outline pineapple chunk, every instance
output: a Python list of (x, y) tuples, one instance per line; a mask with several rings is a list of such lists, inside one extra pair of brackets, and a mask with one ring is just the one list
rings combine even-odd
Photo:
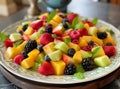
[(40, 52), (38, 49), (33, 49), (32, 51), (28, 53), (28, 56), (31, 58), (36, 59)]
[(52, 20), (48, 23), (52, 24), (52, 27), (55, 28), (58, 24), (56, 21)]
[(43, 49), (46, 54), (48, 54), (54, 52), (56, 49), (53, 47), (55, 46), (54, 42), (50, 42), (50, 43), (44, 46)]
[(62, 22), (62, 18), (58, 15), (55, 15), (53, 18), (53, 20), (57, 22), (57, 23), (61, 23)]
[(64, 74), (64, 70), (66, 65), (63, 61), (56, 61), (58, 62), (51, 61), (51, 63), (54, 69), (56, 75), (63, 75)]
[(25, 30), (24, 34), (27, 35), (31, 35), (32, 34), (34, 29), (32, 27), (28, 26), (29, 27)]
[(77, 51), (81, 50), (80, 49), (79, 45), (75, 44), (71, 42), (68, 43), (70, 44), (68, 44), (70, 48), (73, 48)]

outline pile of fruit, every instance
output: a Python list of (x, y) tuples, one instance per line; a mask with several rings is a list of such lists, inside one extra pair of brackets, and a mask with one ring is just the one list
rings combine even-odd
[(6, 53), (5, 53), (8, 58), (15, 63), (26, 69), (32, 69), (43, 75), (73, 75), (78, 77), (76, 78), (84, 78), (84, 72), (92, 70), (98, 67), (105, 67), (110, 65), (111, 63), (110, 57), (115, 55), (116, 53), (115, 42), (112, 36), (113, 34), (112, 35), (113, 32), (106, 27), (99, 27), (99, 29), (96, 25), (97, 23), (97, 19), (90, 20), (81, 18), (75, 13), (71, 13), (65, 14), (59, 11), (54, 11), (50, 13), (46, 13), (39, 16), (33, 21), (26, 21), (20, 24), (17, 29), (15, 33), (11, 33), (4, 41), (4, 44), (7, 49), (6, 48)]

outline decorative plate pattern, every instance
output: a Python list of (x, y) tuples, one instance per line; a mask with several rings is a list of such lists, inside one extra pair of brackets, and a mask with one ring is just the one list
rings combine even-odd
[[(56, 75), (48, 76), (44, 76), (34, 71), (30, 70), (26, 70), (24, 69), (20, 66), (14, 63), (10, 60), (6, 58), (5, 54), (5, 50), (6, 50), (2, 43), (1, 42), (0, 40), (0, 64), (10, 72), (15, 75), (20, 77), (26, 79), (36, 82), (54, 84), (70, 84), (81, 83), (94, 80), (102, 77), (106, 75), (107, 75), (115, 70), (120, 67), (120, 33), (118, 29), (117, 29), (113, 26), (103, 21), (99, 20), (97, 27), (98, 25), (98, 27), (105, 26), (110, 27), (108, 28), (112, 30), (113, 32), (114, 30), (115, 35), (114, 37), (116, 41), (116, 46), (117, 52), (116, 56), (112, 57), (111, 58), (110, 60), (112, 61), (111, 65), (107, 67), (103, 68), (100, 68), (100, 67), (88, 72), (85, 72), (85, 79), (78, 79), (72, 76), (62, 75), (64, 76), (54, 76)], [(15, 32), (16, 29), (19, 24), (22, 24), (20, 23), (24, 21), (22, 20), (23, 21), (16, 22), (16, 23), (9, 26), (1, 32), (4, 32), (5, 34), (9, 34), (13, 32)]]

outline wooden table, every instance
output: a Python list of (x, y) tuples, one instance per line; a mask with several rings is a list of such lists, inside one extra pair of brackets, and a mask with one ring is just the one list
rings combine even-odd
[[(112, 24), (117, 27), (119, 27), (120, 25), (120, 6), (110, 4), (100, 3), (91, 2), (88, 0), (72, 0), (72, 1), (68, 6), (68, 12), (75, 12), (82, 16), (89, 17), (98, 17), (98, 18), (106, 21)], [(115, 79), (116, 81), (120, 81), (120, 77), (119, 79), (117, 79), (120, 75), (119, 76), (120, 72), (120, 68), (114, 72), (106, 77), (106, 76), (102, 78), (101, 79), (86, 83), (82, 84), (76, 85), (65, 86), (64, 87), (62, 86), (63, 89), (65, 88), (70, 89), (70, 87), (73, 89), (88, 89), (87, 85), (89, 86), (89, 89), (96, 89), (100, 88), (109, 83)], [(30, 88), (33, 89), (34, 86), (36, 86), (36, 89), (38, 89), (38, 87), (41, 89), (45, 89), (44, 84), (42, 84), (42, 85), (38, 83), (36, 83), (35, 84), (35, 85), (30, 86), (30, 85), (33, 84), (34, 84), (33, 82), (30, 81), (28, 84), (31, 84), (29, 85), (26, 84), (28, 83), (25, 83), (29, 81), (28, 80), (22, 79), (13, 75), (7, 71), (2, 67), (0, 67), (1, 71), (4, 75), (7, 78), (12, 82), (18, 86), (26, 89), (30, 89)], [(7, 18), (0, 21), (0, 30), (2, 30), (7, 26), (20, 20), (23, 19), (26, 14), (27, 9), (23, 9), (25, 10), (22, 10), (15, 14), (8, 17)], [(119, 86), (120, 84), (117, 85), (116, 82), (114, 81), (105, 88), (101, 88), (104, 89), (109, 89), (109, 87), (109, 86), (113, 86), (110, 89), (118, 89), (120, 88)], [(58, 85), (54, 87), (50, 85), (49, 86), (48, 84), (46, 89), (59, 89), (62, 88)], [(39, 5), (39, 9), (40, 8), (42, 12), (46, 12), (46, 10), (45, 6), (40, 3)], [(11, 88), (5, 88), (8, 89), (14, 89), (13, 87)], [(37, 85), (40, 85), (41, 85), (42, 88), (40, 88), (41, 87)], [(93, 87), (91, 86), (96, 85)], [(5, 79), (3, 78), (2, 78), (3, 80)], [(26, 88), (27, 86), (29, 87), (27, 88)], [(4, 81), (3, 83), (5, 83)], [(16, 81), (18, 82), (15, 82)], [(84, 88), (81, 88), (82, 87)]]

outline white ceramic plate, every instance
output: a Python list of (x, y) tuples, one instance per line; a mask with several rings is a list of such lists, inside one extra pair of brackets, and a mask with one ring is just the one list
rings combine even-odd
[[(13, 74), (25, 79), (31, 80), (32, 81), (45, 83), (54, 84), (70, 84), (81, 83), (94, 80), (97, 79), (98, 79), (106, 75), (107, 75), (115, 70), (120, 67), (120, 33), (118, 29), (117, 29), (113, 26), (103, 21), (99, 20), (97, 27), (98, 26), (106, 26), (108, 27), (115, 32), (115, 36), (116, 44), (117, 53), (116, 56), (112, 57), (111, 60), (112, 62), (110, 66), (104, 68), (100, 68), (100, 67), (91, 71), (87, 72), (85, 72), (85, 79), (78, 79), (72, 76), (44, 76), (34, 71), (28, 70), (23, 69), (23, 68), (16, 64), (6, 58), (4, 54), (6, 49), (4, 48), (2, 43), (0, 43), (0, 64), (6, 69)], [(20, 21), (16, 23), (11, 25), (2, 31), (3, 32), (7, 34), (9, 34), (13, 32), (15, 32), (16, 29), (19, 24), (22, 24), (20, 23), (24, 21)]]

